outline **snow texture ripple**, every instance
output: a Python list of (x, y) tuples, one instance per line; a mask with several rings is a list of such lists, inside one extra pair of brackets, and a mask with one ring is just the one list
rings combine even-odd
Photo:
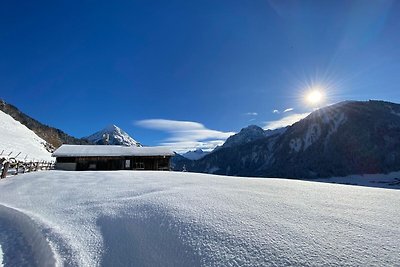
[(48, 242), (55, 255), (55, 265), (68, 266), (300, 266), (400, 266), (400, 238), (400, 191), (394, 190), (281, 179), (236, 178), (202, 174), (146, 171), (80, 172), (50, 171), (26, 174), (0, 181), (0, 204), (28, 215)]

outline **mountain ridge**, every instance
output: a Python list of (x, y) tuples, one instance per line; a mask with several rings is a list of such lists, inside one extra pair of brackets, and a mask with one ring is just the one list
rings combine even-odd
[(0, 99), (0, 110), (9, 115), (17, 121), (24, 125), (31, 130), (38, 136), (48, 142), (52, 147), (49, 149), (53, 150), (57, 148), (63, 144), (89, 144), (87, 141), (71, 136), (59, 129), (44, 124), (26, 114), (21, 111), (16, 107)]
[(313, 112), (309, 116), (290, 126), (282, 133), (261, 138), (229, 147), (222, 147), (216, 151), (195, 162), (189, 161), (182, 162), (188, 171), (201, 172), (228, 175), (267, 177), (287, 177), (307, 179), (358, 174), (381, 173), (386, 173), (400, 170), (400, 104), (374, 100), (366, 102), (362, 101), (347, 101), (332, 105)]
[(0, 110), (0, 158), (14, 158), (18, 160), (37, 161), (39, 160), (52, 161), (51, 154), (52, 147), (44, 140), (27, 127), (4, 112)]
[(210, 153), (211, 152), (206, 152), (199, 148), (198, 149), (192, 150), (187, 152), (183, 154), (180, 154), (184, 157), (191, 160), (198, 160)]

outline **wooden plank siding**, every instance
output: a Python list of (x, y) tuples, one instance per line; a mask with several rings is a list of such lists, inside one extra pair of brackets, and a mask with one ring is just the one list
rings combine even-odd
[(76, 163), (76, 170), (80, 171), (83, 170), (170, 170), (170, 160), (171, 156), (119, 156), (121, 157), (109, 156), (93, 157), (89, 157), (57, 157), (55, 162), (60, 164), (67, 163)]

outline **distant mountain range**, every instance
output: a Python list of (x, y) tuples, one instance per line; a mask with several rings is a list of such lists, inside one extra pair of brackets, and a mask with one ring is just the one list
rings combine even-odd
[(233, 135), (228, 138), (222, 146), (221, 148), (226, 148), (240, 146), (249, 143), (275, 135), (280, 134), (286, 131), (288, 127), (281, 128), (274, 130), (264, 130), (258, 126), (254, 125), (251, 125), (247, 127), (242, 129), (238, 134)]
[[(315, 111), (305, 118), (291, 126), (271, 131), (252, 125), (243, 129), (238, 133), (228, 138), (224, 144), (210, 152), (205, 152), (201, 150), (190, 151), (182, 155), (177, 154), (172, 160), (173, 170), (181, 170), (237, 176), (270, 177), (279, 177), (309, 179), (360, 174), (386, 173), (400, 170), (400, 105), (382, 101), (345, 101)], [(23, 113), (15, 107), (0, 100), (0, 110), (7, 114), (34, 132), (38, 136), (46, 141), (43, 145), (49, 152), (63, 144), (105, 144), (131, 146), (140, 146), (142, 145), (114, 124), (85, 138), (75, 138), (58, 129), (43, 124)]]
[(115, 145), (132, 146), (141, 147), (142, 145), (137, 141), (131, 137), (124, 131), (115, 125), (110, 125), (105, 128), (95, 133), (94, 134), (84, 138), (86, 140), (91, 143), (98, 145)]
[(77, 138), (67, 134), (61, 130), (41, 123), (22, 112), (14, 106), (5, 102), (4, 100), (0, 100), (0, 110), (9, 115), (15, 120), (24, 125), (38, 136), (46, 141), (48, 144), (43, 144), (47, 150), (51, 152), (63, 144), (74, 144), (78, 145), (103, 144), (104, 139), (103, 136), (104, 134), (108, 135), (109, 140), (108, 144), (130, 146), (141, 146), (141, 144), (132, 138), (124, 131), (115, 125), (111, 125), (102, 130), (91, 135), (85, 138)]
[(275, 131), (266, 131), (256, 126), (249, 126), (227, 140), (225, 144), (220, 148), (200, 159), (195, 161), (181, 159), (173, 165), (176, 170), (182, 170), (183, 166), (189, 171), (239, 176), (280, 177), (310, 179), (322, 177), (343, 176), (355, 174), (380, 173), (386, 173), (400, 170), (400, 105), (382, 101), (370, 101), (366, 102), (354, 101), (347, 101), (320, 109), (312, 113), (307, 117), (291, 126)]
[(185, 152), (187, 153), (182, 154), (183, 157), (190, 160), (198, 160), (209, 154), (209, 152), (206, 152), (201, 149), (196, 149), (196, 150)]

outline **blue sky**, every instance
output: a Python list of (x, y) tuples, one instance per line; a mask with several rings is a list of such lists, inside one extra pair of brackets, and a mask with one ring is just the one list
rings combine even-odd
[(40, 121), (78, 137), (86, 136), (110, 124), (116, 124), (145, 145), (169, 144), (181, 149), (197, 147), (209, 148), (222, 142), (227, 136), (251, 124), (267, 127), (277, 127), (300, 118), (315, 108), (304, 101), (306, 92), (312, 87), (318, 87), (326, 95), (320, 106), (344, 100), (358, 100), (379, 99), (400, 103), (400, 1), (222, 1), (2, 1), (0, 11), (0, 97)]

